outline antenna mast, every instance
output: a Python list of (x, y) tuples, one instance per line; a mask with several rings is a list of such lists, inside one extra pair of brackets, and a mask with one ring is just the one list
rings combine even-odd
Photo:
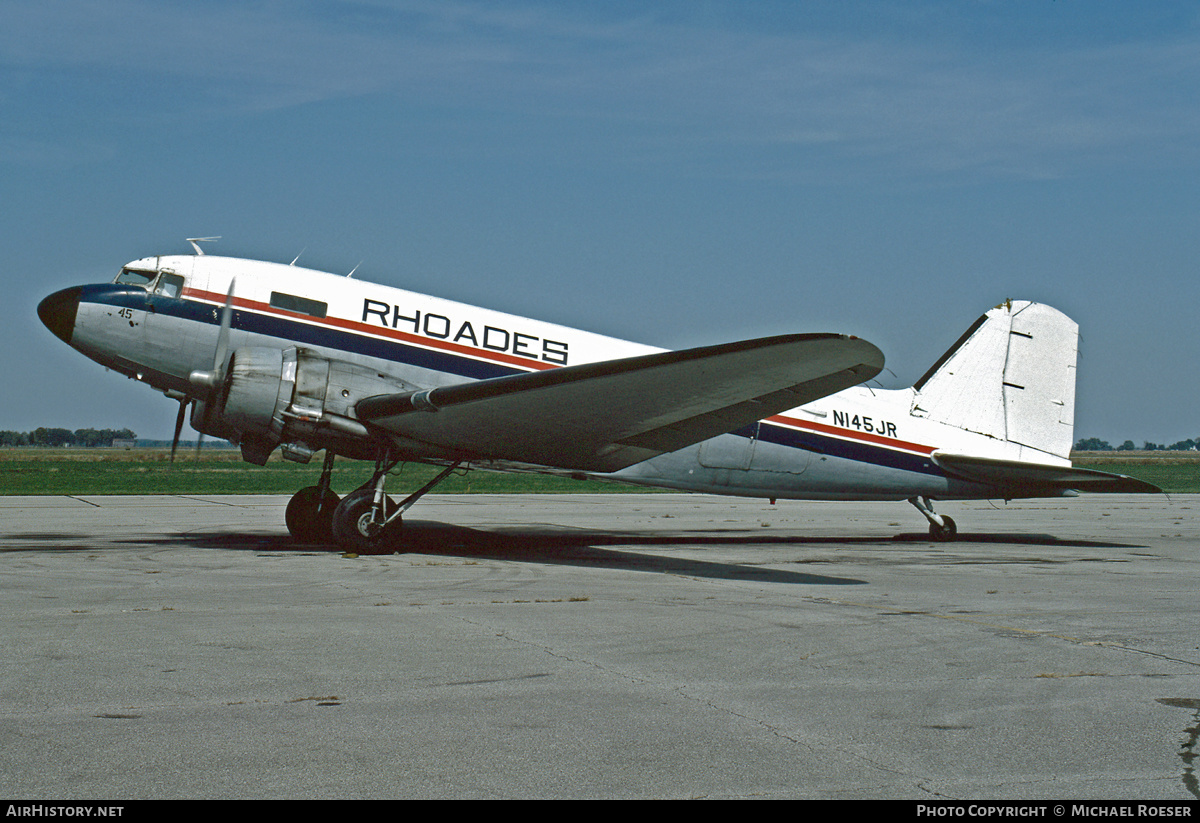
[(191, 244), (198, 256), (203, 256), (205, 253), (199, 244), (202, 242), (215, 241), (220, 239), (220, 236), (213, 236), (211, 237), (207, 237), (187, 238), (187, 242)]

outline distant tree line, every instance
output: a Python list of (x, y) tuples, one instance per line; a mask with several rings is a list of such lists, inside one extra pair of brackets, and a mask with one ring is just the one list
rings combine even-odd
[(109, 429), (79, 429), (72, 431), (68, 429), (40, 427), (30, 432), (0, 431), (0, 446), (35, 446), (56, 447), (69, 446), (92, 447), (111, 447), (114, 440), (136, 440), (137, 435), (130, 429), (113, 430)]
[(1145, 441), (1142, 446), (1136, 446), (1133, 441), (1127, 440), (1119, 446), (1114, 447), (1109, 442), (1096, 438), (1085, 438), (1075, 443), (1074, 449), (1078, 451), (1131, 451), (1135, 450), (1150, 451), (1177, 451), (1200, 450), (1200, 439), (1186, 439), (1170, 445), (1161, 444)]

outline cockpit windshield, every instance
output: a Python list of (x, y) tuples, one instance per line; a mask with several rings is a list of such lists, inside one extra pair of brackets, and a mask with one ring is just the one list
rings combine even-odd
[(157, 276), (157, 272), (136, 270), (125, 268), (119, 273), (114, 282), (118, 284), (125, 284), (147, 287)]

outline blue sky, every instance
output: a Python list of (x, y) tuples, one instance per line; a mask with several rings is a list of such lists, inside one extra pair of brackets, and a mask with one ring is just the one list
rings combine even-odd
[(909, 385), (985, 310), (1007, 298), (1047, 301), (1082, 326), (1076, 437), (1168, 442), (1200, 436), (1197, 408), (1200, 203), (1200, 7), (1190, 2), (729, 2), (220, 2), (0, 0), (0, 281), (8, 295), (0, 337), (0, 429), (130, 427), (145, 437), (169, 437), (177, 406), (154, 391), (100, 369), (53, 338), (35, 318), (41, 296), (68, 285), (109, 280), (124, 262), (147, 255), (188, 252), (187, 236), (221, 235), (209, 252), (300, 263), (367, 279), (672, 348), (787, 332), (830, 331), (857, 334), (881, 346), (889, 361), (884, 386)]

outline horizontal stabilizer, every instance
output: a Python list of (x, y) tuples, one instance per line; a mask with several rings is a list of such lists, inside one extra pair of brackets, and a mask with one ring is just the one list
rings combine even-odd
[(415, 441), (462, 457), (507, 460), (586, 471), (611, 472), (747, 425), (871, 379), (883, 369), (883, 354), (873, 345), (858, 338), (828, 334), (780, 336), (527, 373), (407, 393), (366, 398), (356, 405), (357, 418), (405, 441)]
[(1051, 465), (934, 452), (933, 461), (948, 474), (964, 480), (995, 486), (1002, 490), (1018, 492), (1012, 496), (1042, 496), (1049, 490), (1071, 490), (1102, 493), (1161, 493), (1162, 489), (1149, 483), (1123, 475), (1076, 467)]

